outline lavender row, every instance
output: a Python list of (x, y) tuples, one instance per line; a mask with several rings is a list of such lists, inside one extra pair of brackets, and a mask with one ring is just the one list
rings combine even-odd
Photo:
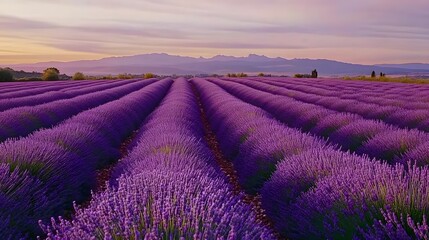
[(284, 159), (277, 165), (277, 169), (261, 190), (263, 208), (267, 209), (267, 214), (275, 221), (277, 229), (287, 237), (293, 239), (395, 239), (399, 240), (412, 239), (428, 239), (429, 233), (426, 218), (429, 213), (429, 172), (427, 167), (421, 168), (410, 166), (407, 171), (402, 164), (393, 166), (380, 162), (338, 151), (315, 149)]
[(273, 88), (270, 86), (265, 86), (258, 83), (253, 83), (252, 86), (259, 89), (282, 95), (290, 96), (300, 101), (319, 105), (324, 107), (342, 112), (348, 112), (357, 114), (367, 119), (381, 120), (387, 123), (404, 128), (416, 128), (422, 131), (429, 132), (429, 110), (409, 110), (398, 107), (388, 106), (382, 106), (375, 104), (368, 104), (352, 100), (342, 100), (335, 97), (327, 97), (305, 94), (284, 89)]
[(298, 128), (302, 131), (328, 138), (331, 143), (339, 145), (345, 150), (355, 151), (359, 154), (365, 154), (369, 156), (387, 161), (391, 163), (399, 162), (405, 164), (410, 160), (420, 166), (429, 164), (429, 149), (425, 148), (429, 142), (429, 134), (415, 130), (399, 129), (379, 121), (367, 120), (356, 114), (342, 113), (327, 109), (317, 105), (304, 103), (285, 96), (275, 95), (248, 87), (244, 85), (229, 81), (215, 80), (211, 80), (239, 98), (257, 106), (262, 107), (287, 125), (294, 128)]
[[(31, 86), (16, 88), (6, 88), (0, 95), (0, 100), (5, 101), (3, 100), (8, 100), (12, 99), (16, 100), (22, 98), (36, 96), (44, 94), (47, 92), (65, 92), (63, 93), (78, 91), (83, 88), (87, 88), (99, 86), (107, 86), (111, 84), (115, 84), (119, 82), (128, 82), (137, 81), (141, 79), (135, 79), (133, 80), (126, 80), (92, 81), (68, 81), (63, 83), (53, 82), (43, 85), (39, 82), (35, 83)], [(10, 95), (10, 96), (3, 98), (3, 96), (7, 96), (6, 94)], [(45, 89), (44, 91), (40, 91), (41, 89)], [(33, 94), (34, 90), (36, 92)], [(17, 95), (16, 97), (13, 95)]]
[(228, 159), (233, 161), (235, 169), (237, 170), (240, 184), (250, 193), (256, 193), (274, 171), (276, 163), (285, 157), (297, 154), (304, 151), (315, 148), (330, 148), (323, 140), (301, 132), (295, 129), (289, 128), (276, 120), (272, 116), (262, 109), (244, 102), (224, 91), (218, 86), (203, 79), (195, 79), (191, 81), (201, 93), (203, 104), (212, 128), (215, 133), (220, 144), (221, 149)]
[[(419, 98), (416, 94), (412, 94), (408, 97), (411, 99), (399, 100), (397, 98), (390, 100), (386, 99), (386, 94), (382, 92), (376, 93), (378, 97), (370, 97), (358, 93), (346, 94), (351, 97), (343, 98), (338, 91), (332, 91), (333, 96), (306, 94), (308, 88), (313, 88), (310, 86), (306, 86), (297, 92), (292, 90), (284, 90), (278, 93), (281, 94), (293, 94), (293, 97), (302, 101), (316, 104), (324, 106), (328, 108), (355, 113), (369, 119), (380, 119), (388, 123), (404, 127), (413, 128), (417, 128), (424, 131), (429, 131), (429, 108), (427, 102), (416, 102)], [(295, 89), (294, 84), (288, 84), (286, 88)], [(275, 85), (284, 85), (282, 83)]]
[[(70, 82), (63, 84), (56, 84), (52, 83), (49, 85), (40, 85), (35, 84), (35, 85), (31, 87), (27, 87), (22, 90), (29, 91), (37, 90), (40, 88), (45, 88), (50, 87), (48, 88), (54, 87), (54, 89), (53, 90), (49, 90), (38, 93), (28, 95), (26, 94), (23, 96), (3, 98), (0, 99), (2, 101), (14, 99), (15, 100), (28, 97), (41, 95), (46, 93), (47, 92), (66, 92), (70, 91), (79, 90), (83, 88), (85, 88), (104, 85), (110, 85), (108, 84), (119, 82), (117, 81), (113, 81), (107, 82), (109, 81), (91, 82), (87, 81), (83, 82), (73, 81), (74, 82)], [(4, 91), (9, 91), (11, 92), (7, 94), (17, 94), (19, 95), (21, 90), (10, 88), (11, 89), (7, 89)], [(5, 93), (0, 93), (0, 94), (4, 94)]]
[[(428, 227), (424, 219), (429, 210), (429, 187), (427, 183), (429, 173), (427, 168), (422, 169), (411, 167), (408, 172), (402, 165), (391, 166), (387, 164), (333, 149), (322, 144), (304, 143), (282, 131), (280, 123), (277, 128), (267, 128), (265, 124), (271, 120), (267, 114), (263, 115), (260, 109), (240, 101), (213, 84), (198, 79), (193, 81), (202, 93), (204, 105), (210, 115), (210, 119), (221, 143), (225, 141), (227, 146), (238, 146), (238, 154), (229, 154), (239, 175), (244, 175), (242, 185), (257, 180), (250, 175), (245, 174), (249, 168), (264, 169), (273, 162), (278, 162), (276, 169), (268, 181), (264, 182), (261, 192), (263, 206), (274, 221), (277, 228), (284, 236), (293, 239), (388, 239), (407, 239), (428, 237)], [(278, 134), (284, 139), (266, 142)], [(278, 159), (276, 154), (284, 150), (284, 158)], [(240, 159), (246, 159), (247, 166), (241, 167)], [(272, 154), (261, 153), (262, 149)], [(226, 139), (224, 131), (230, 133)], [(294, 147), (285, 147), (281, 145), (294, 145)], [(302, 134), (301, 139), (309, 135)], [(252, 145), (248, 151), (247, 144)]]
[[(68, 92), (81, 89), (80, 85), (85, 85), (86, 87), (101, 86), (103, 85), (108, 86), (108, 85), (117, 83), (122, 82), (126, 82), (139, 81), (143, 79), (132, 79), (130, 80), (100, 80), (96, 81), (92, 80), (86, 80), (76, 81), (76, 85), (75, 83), (73, 86), (66, 88), (60, 91)], [(86, 84), (87, 82), (92, 82), (87, 84)]]
[(203, 133), (198, 106), (188, 83), (183, 78), (175, 81), (170, 91), (162, 103), (150, 116), (139, 132), (138, 141), (134, 143), (131, 153), (121, 161), (115, 172), (112, 186), (102, 193), (94, 195), (89, 207), (85, 209), (77, 208), (77, 213), (72, 222), (60, 218), (58, 223), (53, 219), (49, 227), (42, 225), (46, 232), (50, 233), (49, 239), (88, 239), (92, 238), (117, 239), (274, 239), (269, 231), (257, 223), (250, 207), (240, 201), (239, 197), (233, 195), (229, 185), (216, 165), (212, 154), (203, 141)]
[(358, 93), (369, 97), (377, 97), (377, 94), (383, 93), (387, 99), (397, 99), (395, 98), (409, 99), (415, 101), (425, 102), (429, 101), (428, 95), (429, 89), (427, 85), (417, 84), (389, 83), (380, 82), (346, 81), (338, 79), (305, 79), (299, 80), (287, 78), (259, 78), (258, 80), (282, 83), (293, 83), (295, 87), (305, 86), (315, 93), (329, 93), (322, 90), (338, 91), (352, 95)]
[(88, 86), (79, 84), (78, 89), (74, 85), (73, 89), (64, 89), (57, 91), (51, 91), (40, 94), (18, 98), (4, 99), (0, 99), (0, 112), (17, 107), (26, 106), (33, 106), (54, 101), (58, 100), (71, 98), (76, 97), (80, 95), (87, 94), (112, 88), (117, 87), (131, 83), (136, 81), (121, 81), (121, 82), (93, 85)]
[[(71, 83), (71, 81), (57, 81), (53, 82), (49, 81), (43, 82), (38, 81), (36, 82), (4, 82), (0, 83), (0, 93), (7, 93), (23, 90), (33, 89), (41, 87), (56, 86), (66, 85)], [(77, 81), (80, 82), (82, 81)]]
[[(39, 87), (27, 89), (4, 93), (0, 94), (0, 99), (5, 99), (21, 97), (34, 95), (44, 93), (48, 91), (55, 91), (63, 89), (67, 87), (73, 86), (77, 83), (73, 82), (69, 82), (63, 84), (43, 86), (44, 87)], [(85, 83), (80, 83), (83, 85), (91, 84), (91, 82), (83, 82)]]
[(49, 128), (56, 124), (81, 112), (86, 110), (117, 99), (155, 82), (157, 80), (150, 80), (146, 81), (141, 81), (114, 88), (83, 95), (73, 98), (54, 101), (33, 107), (27, 106), (15, 108), (1, 112), (0, 113), (0, 142), (1, 142), (9, 138), (25, 136), (38, 129), (43, 128)]
[(397, 107), (401, 109), (416, 110), (429, 110), (427, 104), (429, 101), (428, 95), (429, 91), (421, 91), (417, 89), (411, 89), (406, 92), (405, 85), (393, 90), (375, 89), (364, 91), (357, 87), (355, 88), (348, 88), (340, 82), (336, 82), (336, 86), (331, 89), (326, 89), (326, 85), (322, 85), (323, 83), (318, 85), (311, 82), (304, 84), (297, 83), (297, 81), (291, 81), (287, 79), (280, 81), (263, 79), (259, 81), (273, 85), (283, 87), (301, 92), (315, 94), (319, 96), (336, 98), (351, 101), (355, 100), (362, 103), (379, 105), (389, 107)]
[(144, 119), (157, 105), (166, 93), (172, 82), (171, 80), (162, 80), (119, 99), (81, 113), (53, 128), (39, 131), (25, 138), (10, 141), (0, 144), (1, 181), (0, 218), (4, 222), (0, 227), (1, 236), (10, 236), (15, 239), (25, 235), (29, 237), (39, 234), (40, 228), (36, 225), (39, 219), (47, 220), (52, 215), (64, 214), (66, 209), (71, 209), (73, 200), (80, 202), (88, 198), (90, 191), (94, 186), (96, 178), (96, 169), (114, 160), (119, 158), (119, 146), (141, 123)]
[(409, 110), (395, 106), (381, 106), (377, 104), (368, 104), (360, 101), (354, 100), (341, 99), (336, 97), (328, 97), (305, 93), (263, 83), (254, 81), (231, 80), (229, 81), (239, 82), (256, 89), (275, 94), (286, 96), (302, 102), (313, 104), (325, 107), (325, 108), (341, 112), (347, 112), (359, 115), (367, 119), (381, 120), (389, 124), (395, 125), (404, 128), (416, 128), (423, 131), (429, 131), (429, 110)]

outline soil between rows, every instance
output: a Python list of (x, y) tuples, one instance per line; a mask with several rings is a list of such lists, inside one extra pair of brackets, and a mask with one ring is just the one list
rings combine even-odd
[(270, 229), (279, 240), (281, 235), (275, 230), (273, 222), (269, 219), (262, 207), (261, 199), (260, 195), (252, 195), (245, 193), (239, 182), (237, 173), (232, 162), (225, 156), (221, 150), (219, 143), (215, 134), (212, 130), (207, 116), (204, 109), (199, 92), (193, 84), (194, 83), (190, 83), (194, 94), (197, 100), (198, 105), (200, 110), (200, 116), (203, 124), (205, 141), (207, 142), (208, 146), (214, 155), (216, 161), (220, 168), (228, 178), (231, 185), (232, 189), (235, 194), (243, 196), (243, 202), (252, 206), (254, 211), (256, 215), (257, 220), (259, 221)]

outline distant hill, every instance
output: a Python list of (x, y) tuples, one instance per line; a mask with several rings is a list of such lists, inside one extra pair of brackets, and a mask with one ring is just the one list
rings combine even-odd
[(30, 64), (20, 64), (10, 66), (13, 68), (28, 71), (41, 71), (49, 67), (57, 67), (62, 72), (71, 75), (76, 72), (79, 71), (92, 75), (100, 75), (124, 73), (137, 74), (148, 72), (167, 75), (176, 74), (222, 74), (233, 72), (260, 73), (285, 74), (292, 75), (296, 73), (310, 73), (313, 69), (317, 69), (320, 75), (330, 76), (339, 75), (368, 75), (373, 71), (386, 73), (388, 75), (404, 75), (415, 74), (422, 75), (429, 74), (429, 67), (414, 65), (409, 67), (403, 66), (369, 65), (364, 65), (347, 63), (323, 59), (298, 59), (272, 58), (261, 55), (250, 54), (248, 57), (239, 57), (219, 55), (211, 58), (198, 58), (170, 55), (163, 53), (155, 53), (130, 56), (105, 58), (97, 60), (87, 60), (67, 62), (49, 62)]

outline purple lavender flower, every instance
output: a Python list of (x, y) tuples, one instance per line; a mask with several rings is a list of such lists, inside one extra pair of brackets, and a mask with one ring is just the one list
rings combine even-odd
[(357, 115), (353, 114), (341, 113), (335, 113), (337, 114), (332, 114), (327, 116), (319, 122), (316, 125), (311, 131), (313, 133), (317, 135), (325, 137), (329, 137), (331, 133), (348, 124), (361, 119), (361, 117)]
[(48, 200), (48, 193), (46, 188), (43, 183), (36, 178), (27, 173), (28, 171), (16, 169), (12, 170), (8, 164), (0, 163), (0, 231), (2, 238), (9, 239), (17, 239), (23, 237), (29, 237), (26, 233), (30, 232), (39, 233), (40, 231), (35, 224), (37, 221), (39, 216), (35, 213), (42, 211), (49, 215), (52, 211), (53, 203)]
[(124, 176), (119, 179), (118, 188), (111, 188), (97, 195), (94, 195), (88, 208), (84, 209), (76, 208), (76, 216), (72, 222), (59, 218), (58, 222), (52, 220), (52, 226), (48, 227), (41, 224), (43, 229), (49, 234), (47, 239), (60, 239), (64, 237), (71, 239), (112, 238), (132, 238), (137, 235), (143, 238), (191, 239), (198, 236), (208, 239), (226, 238), (233, 235), (237, 239), (273, 239), (272, 235), (266, 228), (262, 227), (254, 221), (255, 217), (250, 207), (240, 201), (238, 197), (233, 195), (223, 180), (207, 177), (205, 173), (200, 171), (190, 173), (180, 172), (173, 172), (169, 170), (158, 170), (144, 171), (128, 178)]
[(429, 165), (429, 142), (426, 142), (418, 146), (412, 150), (407, 152), (399, 158), (395, 159), (400, 163), (405, 165), (409, 162), (418, 166), (424, 166)]
[[(68, 238), (72, 239), (103, 238), (107, 239), (120, 238), (148, 238), (187, 239), (192, 238), (213, 239), (220, 238), (273, 239), (272, 233), (258, 222), (251, 206), (242, 202), (242, 196), (233, 194), (225, 176), (216, 165), (212, 154), (202, 140), (200, 116), (188, 82), (179, 79), (173, 84), (169, 93), (158, 107), (147, 119), (141, 129), (129, 155), (121, 160), (115, 171), (111, 184), (106, 191), (94, 195), (88, 209), (75, 208), (77, 213), (72, 222), (60, 218), (56, 221), (52, 220), (49, 226), (40, 223), (41, 227), (48, 235), (48, 239)], [(173, 121), (178, 116), (184, 116), (188, 121)], [(188, 100), (189, 104), (179, 104)], [(193, 120), (193, 125), (187, 124)]]
[(302, 194), (291, 206), (284, 210), (284, 214), (291, 216), (288, 232), (299, 238), (343, 238), (362, 237), (361, 233), (377, 225), (377, 221), (385, 225), (390, 235), (395, 236), (400, 236), (405, 234), (400, 228), (404, 228), (409, 236), (414, 231), (411, 225), (397, 220), (394, 224), (402, 226), (391, 228), (390, 222), (394, 219), (393, 215), (387, 216), (384, 210), (390, 210), (399, 220), (404, 216), (409, 216), (413, 221), (420, 222), (429, 209), (427, 181), (429, 177), (427, 168), (410, 167), (407, 173), (402, 165), (390, 166), (384, 163), (372, 162), (366, 162), (369, 164), (363, 164), (358, 168), (346, 168), (342, 173), (334, 174), (318, 181), (316, 187)]
[(397, 157), (401, 157), (405, 152), (413, 150), (417, 146), (425, 142), (429, 141), (429, 135), (425, 133), (415, 130), (409, 130), (402, 129), (398, 130), (386, 131), (376, 135), (363, 144), (360, 148), (357, 149), (357, 153), (363, 154), (367, 154), (368, 156), (386, 160), (390, 162), (394, 160)]
[(340, 128), (331, 134), (330, 139), (333, 143), (340, 145), (345, 150), (349, 149), (349, 150), (353, 151), (360, 147), (364, 142), (378, 134), (384, 131), (393, 130), (393, 127), (389, 127), (389, 126), (379, 121), (374, 121), (366, 120), (358, 120), (350, 123)]
[(327, 177), (360, 168), (364, 165), (372, 164), (369, 159), (336, 150), (322, 149), (315, 148), (294, 156), (286, 158), (277, 165), (277, 169), (261, 190), (262, 199), (262, 203), (268, 214), (274, 221), (279, 232), (286, 236), (288, 235), (289, 225), (291, 225), (290, 221), (295, 221), (287, 214), (287, 210), (299, 196), (315, 186), (318, 181)]
[(19, 107), (0, 112), (0, 142), (9, 138), (25, 136), (38, 129), (51, 127), (55, 124), (83, 111), (90, 109), (122, 97), (154, 82), (154, 80), (138, 82), (115, 88), (79, 96), (70, 99), (66, 99), (50, 102), (32, 107)]

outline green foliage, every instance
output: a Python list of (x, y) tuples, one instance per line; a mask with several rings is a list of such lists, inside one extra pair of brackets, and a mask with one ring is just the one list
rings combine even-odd
[(117, 78), (120, 79), (131, 79), (134, 77), (130, 74), (126, 73), (122, 74), (118, 74)]
[(77, 72), (73, 75), (72, 79), (75, 80), (85, 80), (86, 78), (86, 77), (83, 73), (79, 72)]
[(256, 76), (261, 77), (272, 77), (272, 75), (270, 74), (260, 73)]
[(110, 74), (109, 75), (103, 76), (99, 79), (104, 80), (111, 80), (118, 79)]
[(14, 79), (17, 81), (21, 82), (36, 81), (43, 81), (42, 78), (38, 77), (23, 77), (25, 78)]
[(47, 81), (54, 81), (59, 80), (59, 73), (60, 73), (58, 69), (53, 67), (45, 69), (42, 76), (42, 80)]
[(310, 73), (312, 74), (304, 74), (298, 73), (293, 76), (296, 78), (318, 78), (318, 73), (316, 69), (315, 69)]
[(375, 71), (372, 71), (371, 76), (371, 78), (375, 78), (376, 76), (376, 75)]
[(143, 77), (145, 78), (143, 79), (147, 79), (154, 78), (157, 76), (155, 74), (151, 73), (145, 73)]
[(49, 70), (56, 72), (58, 74), (60, 74), (60, 72), (57, 68), (53, 67), (49, 67), (51, 68), (48, 68), (44, 71)]
[(244, 73), (237, 73), (239, 74), (233, 73), (229, 73), (228, 72), (227, 77), (237, 78), (235, 77), (247, 77), (248, 75)]
[(6, 69), (0, 69), (0, 82), (2, 82), (13, 81), (14, 79), (12, 74), (10, 70)]
[(295, 74), (294, 77), (297, 78), (310, 78), (313, 77), (309, 74)]

